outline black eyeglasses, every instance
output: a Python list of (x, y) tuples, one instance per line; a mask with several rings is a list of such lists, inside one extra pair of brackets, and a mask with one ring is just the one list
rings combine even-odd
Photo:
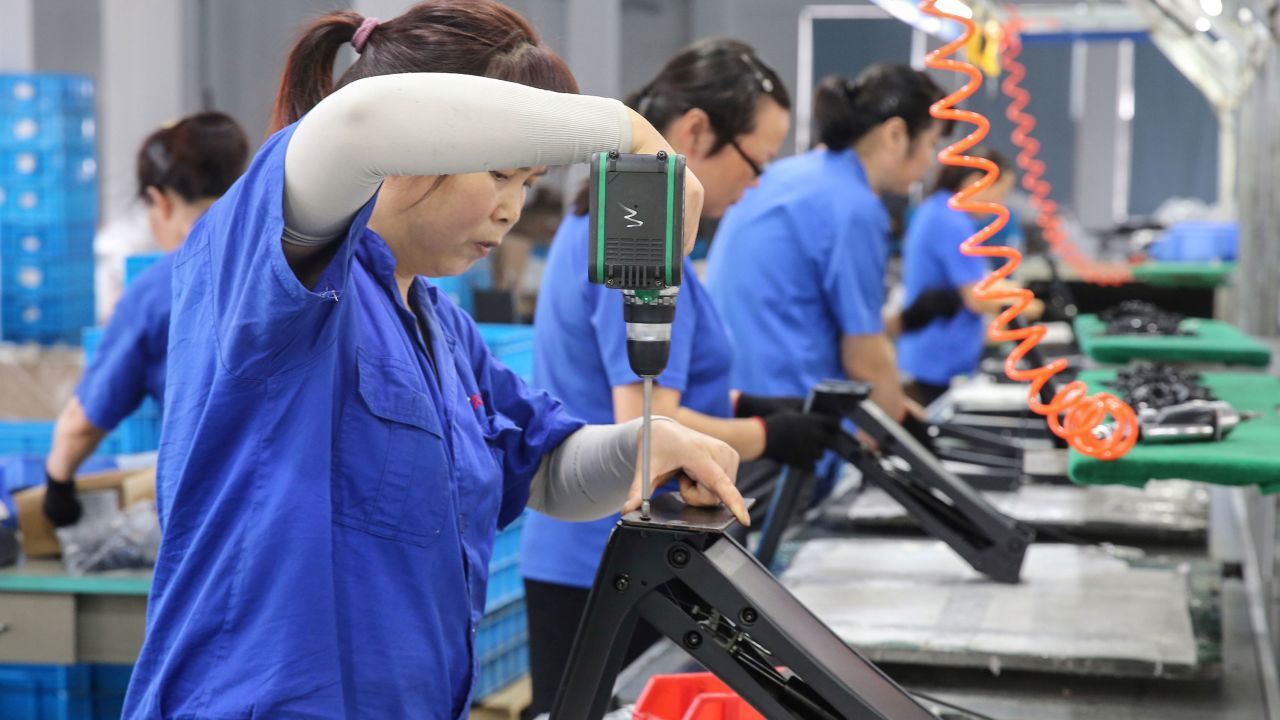
[(755, 178), (761, 177), (765, 169), (745, 153), (735, 139), (729, 139), (728, 143), (733, 147), (744, 161), (748, 164), (752, 171)]

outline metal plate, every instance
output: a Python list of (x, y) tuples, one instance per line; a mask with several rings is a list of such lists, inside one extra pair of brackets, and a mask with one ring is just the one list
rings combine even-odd
[[(621, 520), (624, 524), (641, 527), (690, 531), (701, 531), (722, 534), (737, 524), (737, 520), (728, 509), (721, 505), (713, 507), (695, 507), (687, 504), (674, 492), (652, 497), (650, 504), (650, 517), (646, 519), (641, 517), (640, 511), (634, 511), (623, 515)], [(748, 511), (756, 501), (751, 498), (744, 498)]]

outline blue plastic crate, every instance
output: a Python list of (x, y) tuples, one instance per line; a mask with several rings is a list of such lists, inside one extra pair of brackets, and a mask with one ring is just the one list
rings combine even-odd
[(83, 328), (81, 332), (81, 344), (85, 357), (85, 363), (86, 367), (91, 363), (96, 354), (102, 338), (102, 328), (97, 326)]
[(0, 470), (3, 474), (4, 489), (10, 494), (18, 492), (27, 488), (45, 484), (45, 456), (41, 454), (20, 454), (0, 458)]
[(1239, 235), (1239, 223), (1233, 222), (1188, 221), (1176, 224), (1169, 228), (1161, 239), (1151, 246), (1150, 256), (1158, 260), (1176, 262), (1230, 261), (1236, 259)]
[(98, 164), (91, 147), (67, 150), (61, 148), (12, 150), (0, 150), (0, 177), (22, 180), (58, 183), (71, 187), (92, 186), (98, 180)]
[(534, 355), (534, 328), (530, 325), (482, 324), (477, 324), (482, 338), (496, 358), (527, 382), (532, 382)]
[(96, 183), (81, 184), (50, 182), (0, 175), (0, 222), (53, 225), (84, 222), (96, 222), (98, 207), (98, 196)]
[(0, 420), (0, 455), (34, 454), (42, 456), (49, 452), (54, 424), (54, 420)]
[(431, 278), (430, 282), (440, 291), (444, 293), (460, 308), (469, 315), (474, 313), (474, 296), (472, 287), (463, 276), (453, 276), (453, 277)]
[(67, 294), (43, 293), (5, 293), (0, 298), (0, 335), (6, 340), (17, 342), (61, 343), (74, 344), (80, 340), (82, 329), (94, 323), (94, 300), (91, 284), (86, 292)]
[(527, 640), (523, 640), (502, 653), (481, 664), (475, 685), (474, 698), (479, 701), (514, 682), (529, 672), (529, 654)]
[(157, 252), (130, 256), (125, 258), (125, 264), (124, 281), (127, 288), (142, 272), (149, 268), (162, 258), (167, 254), (162, 252)]
[(0, 265), (0, 290), (6, 298), (24, 298), (31, 299), (53, 295), (92, 295), (94, 290), (94, 260), (91, 255), (86, 258), (20, 258), (4, 257)]
[(33, 260), (43, 262), (54, 262), (66, 259), (81, 259), (92, 262), (95, 231), (94, 224), (88, 221), (55, 224), (22, 222), (0, 222), (0, 258), (6, 263)]
[(122, 714), (124, 700), (133, 669), (132, 665), (102, 665), (90, 665), (90, 680), (92, 711), (94, 720), (118, 720)]
[(79, 720), (92, 718), (91, 687), (91, 673), (87, 665), (60, 666), (56, 665), (0, 665), (0, 717), (28, 720)]
[(489, 565), (489, 574), (486, 598), (486, 611), (493, 611), (524, 597), (524, 587), (519, 568), (519, 555), (521, 544), (521, 534), (525, 518), (522, 516), (497, 534)]
[(475, 699), (479, 700), (506, 686), (529, 671), (527, 618), (524, 600), (519, 600), (486, 615), (478, 629), (474, 649), (479, 667), (473, 695)]
[(22, 113), (0, 113), (0, 147), (9, 150), (47, 149), (92, 149), (96, 142), (97, 127), (92, 111), (57, 111)]
[(8, 114), (27, 114), (66, 111), (92, 112), (95, 100), (94, 82), (88, 76), (53, 73), (28, 74), (0, 73), (0, 112)]
[(0, 665), (0, 718), (18, 720), (118, 720), (122, 711), (124, 695), (133, 667), (128, 665)]

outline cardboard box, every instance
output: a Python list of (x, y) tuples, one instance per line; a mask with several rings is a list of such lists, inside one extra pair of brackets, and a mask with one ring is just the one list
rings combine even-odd
[[(24, 490), (14, 495), (24, 552), (28, 558), (57, 557), (61, 552), (54, 528), (43, 513), (45, 487), (41, 485)], [(140, 500), (155, 499), (155, 472), (154, 468), (138, 470), (121, 470), (79, 475), (76, 479), (78, 493), (102, 491), (116, 491), (122, 508)]]

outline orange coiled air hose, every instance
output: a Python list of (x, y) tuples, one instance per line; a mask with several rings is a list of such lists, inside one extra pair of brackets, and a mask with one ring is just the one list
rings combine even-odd
[(1016, 165), (1022, 170), (1021, 185), (1029, 193), (1032, 206), (1037, 215), (1036, 222), (1052, 251), (1070, 267), (1086, 282), (1101, 285), (1116, 285), (1132, 281), (1132, 275), (1128, 267), (1119, 263), (1103, 264), (1087, 259), (1067, 237), (1055, 202), (1049, 198), (1051, 184), (1043, 178), (1045, 163), (1036, 157), (1041, 145), (1031, 134), (1036, 125), (1036, 119), (1026, 109), (1030, 101), (1030, 93), (1020, 85), (1026, 75), (1026, 68), (1019, 60), (1022, 48), (1020, 36), (1021, 25), (1016, 9), (1011, 6), (1008, 10), (1011, 19), (1003, 28), (1000, 58), (1005, 77), (1000, 87), (1010, 102), (1005, 115), (1015, 126), (1011, 134), (1012, 143), (1019, 149)]
[[(989, 160), (964, 155), (989, 134), (989, 121), (983, 115), (954, 107), (977, 91), (983, 82), (980, 71), (972, 65), (949, 57), (963, 47), (975, 33), (974, 21), (936, 9), (934, 0), (921, 0), (920, 11), (935, 17), (959, 22), (965, 31), (959, 37), (927, 55), (925, 64), (931, 69), (957, 72), (968, 78), (964, 86), (930, 107), (933, 118), (974, 124), (975, 128), (968, 136), (945, 148), (938, 156), (941, 163), (984, 171), (982, 179), (958, 192), (949, 202), (951, 209), (981, 215), (995, 215), (995, 219), (961, 244), (962, 253), (971, 256), (1004, 258), (1005, 262), (976, 285), (975, 296), (981, 300), (1012, 301), (987, 328), (992, 341), (1017, 343), (1003, 365), (1007, 376), (1016, 382), (1030, 382), (1028, 401), (1030, 409), (1045, 418), (1052, 432), (1078, 452), (1107, 461), (1120, 458), (1137, 442), (1139, 426), (1135, 412), (1128, 405), (1110, 393), (1089, 394), (1085, 383), (1074, 381), (1057, 390), (1048, 404), (1040, 401), (1040, 390), (1068, 364), (1061, 358), (1039, 368), (1019, 369), (1018, 364), (1042, 340), (1046, 330), (1040, 325), (1009, 327), (1034, 299), (1029, 290), (1001, 285), (1021, 263), (1021, 254), (1012, 247), (983, 245), (1008, 222), (1009, 211), (1001, 204), (975, 201), (972, 197), (993, 185), (999, 176), (999, 168)], [(1110, 417), (1115, 429), (1100, 440), (1093, 431)]]

